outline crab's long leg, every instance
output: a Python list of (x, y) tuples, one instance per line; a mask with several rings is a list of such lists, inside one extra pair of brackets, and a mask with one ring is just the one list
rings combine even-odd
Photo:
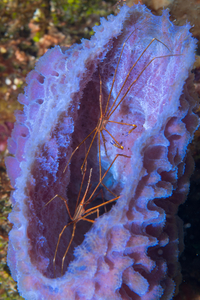
[(113, 136), (105, 127), (104, 129), (112, 138), (115, 142), (118, 148), (122, 150), (125, 149), (123, 147)]
[(75, 153), (79, 148), (89, 137), (91, 135), (96, 131), (96, 126), (89, 135), (85, 138), (84, 139), (75, 149), (72, 153), (64, 169), (63, 173), (65, 173), (66, 170), (72, 158)]
[(131, 126), (135, 128), (131, 129), (132, 130), (136, 128), (137, 126), (138, 125), (128, 123), (120, 122), (109, 120), (107, 121), (111, 123), (116, 123), (117, 124)]
[(117, 64), (114, 75), (111, 88), (109, 94), (107, 101), (105, 110), (104, 114), (106, 114), (108, 107), (112, 92), (116, 76), (118, 68), (121, 58), (124, 48), (131, 35), (132, 35), (135, 30), (133, 30), (123, 44), (122, 50), (121, 50), (119, 58)]
[(100, 141), (100, 133), (101, 133), (104, 145), (104, 147), (106, 150), (105, 146), (105, 142), (104, 137), (102, 132), (98, 132), (98, 144), (99, 158), (99, 182), (101, 179), (102, 174), (101, 165), (101, 156)]
[(64, 226), (62, 230), (59, 235), (58, 241), (56, 247), (56, 249), (54, 255), (53, 262), (54, 276), (55, 278), (55, 265), (56, 257), (58, 249), (59, 243), (60, 245), (60, 240), (66, 228), (70, 225), (74, 223), (73, 221)]
[[(87, 159), (88, 156), (93, 143), (98, 131), (97, 132), (97, 128), (95, 128), (95, 132), (96, 131), (93, 137), (89, 147), (88, 149), (85, 157), (81, 167), (81, 170), (83, 170), (83, 168)], [(88, 138), (91, 134), (90, 134), (86, 137)], [(86, 140), (85, 138), (84, 140)], [(93, 131), (94, 133), (94, 130)]]
[(57, 194), (47, 202), (44, 206), (45, 207), (46, 206), (57, 197), (64, 201), (65, 205), (67, 209), (67, 211), (71, 220), (73, 219), (70, 213), (70, 211), (68, 205), (67, 200), (61, 196)]
[(129, 158), (131, 157), (126, 155), (120, 154), (116, 154), (116, 155), (109, 167), (104, 174), (99, 182), (95, 188), (87, 201), (89, 201), (93, 196), (103, 180), (107, 174), (117, 158), (120, 156), (126, 157)]
[(82, 199), (80, 203), (75, 211), (73, 218), (73, 221), (77, 221), (84, 212), (85, 211), (84, 209), (85, 199), (88, 192), (88, 191), (90, 184), (92, 172), (92, 169), (90, 169), (90, 172), (88, 181), (86, 189)]
[(116, 197), (110, 200), (106, 201), (106, 203), (102, 203), (92, 208), (86, 210), (84, 216), (85, 217), (86, 217), (96, 212), (96, 210), (103, 206), (113, 202), (119, 199), (121, 197), (119, 196), (117, 197)]
[[(101, 192), (101, 196), (103, 200), (104, 205), (106, 205), (106, 201), (104, 199), (103, 194), (103, 190), (102, 189), (95, 195), (96, 196), (91, 199), (90, 200), (90, 201), (87, 200), (84, 205), (84, 209), (85, 208), (93, 201), (93, 199), (97, 198), (97, 197)], [(102, 183), (103, 186), (111, 193), (116, 197), (118, 196), (113, 193)], [(105, 206), (104, 207), (106, 213), (107, 211), (107, 210)]]
[(76, 227), (76, 223), (78, 222), (74, 222), (73, 227), (72, 235), (70, 241), (63, 257), (62, 260), (61, 275), (62, 277), (63, 273), (64, 265), (65, 258), (68, 252), (74, 237)]
[(88, 219), (84, 217), (82, 217), (81, 220), (87, 221), (92, 223), (96, 222), (94, 220)]
[[(144, 54), (154, 41), (157, 41), (164, 45), (170, 52), (170, 50), (167, 46), (167, 45), (163, 43), (163, 42), (156, 38), (153, 38), (151, 41), (143, 51), (140, 55), (138, 59), (136, 61), (132, 66), (127, 75), (120, 90), (117, 95), (107, 115), (108, 118), (112, 115), (116, 108), (112, 109), (114, 108), (112, 107), (114, 107), (127, 81), (129, 77), (131, 72), (141, 58)], [(144, 71), (150, 63), (142, 70)], [(117, 108), (119, 105), (118, 103)], [(152, 63), (152, 60), (151, 61)], [(112, 110), (113, 109), (113, 112)]]
[(137, 81), (143, 73), (147, 68), (155, 59), (162, 58), (177, 56), (179, 56), (182, 54), (170, 54), (172, 55), (167, 55), (155, 57), (149, 61), (149, 62), (143, 69), (139, 74), (136, 79), (132, 82), (123, 96), (119, 102), (112, 111), (109, 115), (109, 117), (113, 114), (118, 107), (124, 99), (132, 87)]
[(87, 160), (85, 166), (85, 167), (82, 178), (81, 183), (80, 190), (79, 188), (79, 193), (77, 199), (75, 208), (75, 212), (76, 212), (76, 208), (77, 209), (80, 197), (80, 196), (82, 189), (85, 176), (87, 167)]

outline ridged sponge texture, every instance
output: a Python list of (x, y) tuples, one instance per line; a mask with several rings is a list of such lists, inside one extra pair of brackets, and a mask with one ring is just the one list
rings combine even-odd
[[(37, 63), (35, 69), (28, 76), (24, 94), (19, 95), (18, 101), (24, 105), (24, 110), (16, 112), (16, 123), (8, 144), (11, 155), (6, 161), (9, 176), (15, 190), (12, 195), (13, 209), (8, 218), (14, 224), (9, 236), (8, 263), (13, 277), (18, 283), (19, 292), (26, 299), (112, 300), (117, 299), (130, 300), (171, 299), (180, 280), (178, 257), (181, 250), (181, 222), (176, 215), (179, 205), (185, 201), (189, 187), (189, 178), (193, 170), (194, 165), (187, 148), (198, 125), (198, 118), (194, 112), (197, 102), (193, 91), (192, 78), (190, 73), (195, 57), (194, 53), (196, 43), (189, 31), (190, 25), (179, 27), (170, 23), (168, 12), (164, 11), (162, 16), (155, 16), (144, 6), (139, 4), (129, 8), (124, 5), (117, 16), (110, 16), (106, 19), (101, 19), (101, 25), (94, 28), (95, 34), (90, 40), (82, 40), (81, 45), (74, 45), (67, 50), (58, 46), (48, 51)], [(55, 275), (53, 268), (53, 260), (59, 235), (64, 227), (70, 220), (64, 201), (58, 197), (45, 206), (56, 194), (66, 199), (72, 216), (76, 207), (76, 201), (83, 176), (80, 169), (91, 141), (92, 135), (79, 148), (74, 154), (67, 169), (63, 172), (73, 151), (97, 125), (100, 114), (100, 103), (102, 103), (102, 112), (109, 112), (105, 125), (108, 132), (103, 131), (104, 140), (100, 134), (100, 145), (95, 138), (87, 158), (87, 167), (80, 199), (82, 198), (89, 179), (89, 195), (99, 181), (100, 158), (103, 175), (118, 153), (129, 156), (118, 156), (105, 178), (102, 188), (104, 196), (95, 197), (90, 205), (95, 206), (114, 197), (110, 192), (120, 197), (113, 206), (100, 212), (100, 217), (90, 216), (95, 222), (91, 227), (90, 223), (82, 220), (78, 222), (74, 238), (65, 260), (63, 277), (61, 274), (62, 259), (72, 234), (72, 227), (67, 227), (59, 243), (55, 262)], [(134, 124), (138, 127), (129, 133), (131, 127), (121, 123)], [(117, 147), (113, 137), (122, 147)]]

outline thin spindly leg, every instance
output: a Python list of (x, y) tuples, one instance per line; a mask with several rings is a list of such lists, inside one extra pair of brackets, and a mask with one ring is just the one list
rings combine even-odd
[(91, 135), (96, 131), (96, 126), (89, 135), (85, 138), (84, 139), (75, 149), (72, 153), (64, 169), (63, 173), (65, 173), (66, 170), (72, 158), (75, 153), (80, 147), (90, 136)]
[(81, 220), (87, 221), (92, 223), (96, 222), (94, 220), (88, 219), (84, 217), (82, 217)]
[(84, 217), (86, 217), (96, 212), (96, 210), (103, 206), (113, 202), (119, 199), (121, 197), (119, 196), (110, 200), (106, 201), (106, 203), (103, 203), (96, 206), (92, 208), (87, 209), (85, 212)]
[(110, 190), (102, 181), (101, 184), (104, 188), (106, 188), (108, 192), (110, 192), (113, 196), (117, 197), (117, 195)]
[[(100, 132), (98, 132), (98, 144), (99, 158), (99, 182), (101, 179), (102, 174), (101, 165), (101, 157), (100, 142)], [(104, 146), (105, 148), (105, 143)], [(102, 135), (102, 132), (101, 133)], [(104, 143), (104, 140), (103, 141)]]
[(107, 122), (114, 123), (122, 125), (132, 126), (133, 128), (130, 129), (128, 133), (130, 134), (137, 126), (138, 125), (128, 123), (120, 122), (112, 121), (110, 120)]
[(124, 48), (131, 35), (132, 35), (135, 30), (133, 30), (127, 38), (123, 44), (122, 50), (121, 50), (119, 58), (117, 64), (114, 75), (111, 88), (109, 94), (108, 99), (106, 105), (105, 113), (103, 114), (106, 114), (108, 107), (112, 92), (116, 76), (118, 68), (121, 58)]
[(73, 240), (75, 232), (76, 227), (76, 223), (78, 222), (74, 222), (73, 226), (73, 230), (71, 238), (67, 248), (64, 255), (62, 259), (62, 263), (61, 276), (63, 276), (63, 271), (65, 258), (67, 254)]
[(76, 203), (75, 210), (74, 211), (76, 211), (76, 209), (77, 209), (80, 197), (80, 196), (82, 189), (85, 176), (87, 167), (87, 162), (86, 160), (85, 167), (82, 178), (81, 185), (79, 191), (79, 192)]
[(151, 41), (143, 51), (139, 57), (136, 61), (132, 66), (127, 75), (121, 88), (120, 89), (120, 90), (117, 95), (107, 115), (109, 118), (112, 115), (115, 110), (115, 108), (112, 112), (112, 110), (115, 105), (117, 101), (129, 77), (131, 72), (141, 58), (144, 54), (154, 41), (157, 41), (164, 45), (170, 52), (170, 49), (161, 41), (156, 38), (153, 38)]
[[(105, 151), (107, 157), (106, 141), (107, 141), (103, 133), (103, 131), (101, 131), (101, 134), (102, 138)], [(100, 137), (99, 139), (99, 146), (100, 144)], [(99, 149), (100, 149), (100, 148), (99, 147)]]
[(111, 137), (115, 142), (116, 143), (116, 147), (122, 150), (123, 150), (123, 147), (113, 136), (105, 127), (104, 129)]
[[(95, 188), (90, 196), (86, 202), (85, 200), (84, 207), (84, 208), (90, 203), (92, 202), (95, 197), (96, 199), (96, 195), (94, 198), (94, 195), (101, 183), (111, 194), (113, 194), (115, 198), (116, 199), (119, 197), (116, 195), (105, 186), (102, 181), (103, 181), (103, 180), (107, 174), (117, 158), (120, 156), (128, 158), (129, 158), (131, 157), (123, 154), (116, 154), (116, 155), (112, 162), (108, 168), (99, 182)], [(107, 202), (108, 204), (110, 200), (102, 204), (103, 205), (107, 205)], [(113, 201), (115, 201), (114, 199)]]
[[(104, 174), (99, 182), (95, 188), (87, 201), (91, 201), (90, 200), (93, 196), (100, 185), (107, 174), (117, 158), (120, 156), (127, 157), (125, 158), (129, 158), (131, 157), (126, 155), (120, 154), (116, 154), (116, 155), (109, 167)], [(107, 201), (106, 203), (108, 203)]]
[[(106, 201), (104, 199), (103, 192), (102, 188), (92, 199), (91, 198), (89, 202), (88, 199), (84, 204), (84, 208), (86, 211), (86, 207), (96, 198), (97, 198), (97, 196), (101, 193), (102, 200), (104, 204), (105, 213), (107, 212), (106, 205)], [(118, 196), (113, 193), (103, 184), (108, 191), (112, 193), (116, 198)]]
[(155, 57), (149, 61), (149, 62), (143, 69), (139, 74), (136, 79), (132, 82), (127, 90), (119, 102), (113, 110), (109, 115), (109, 117), (113, 114), (118, 107), (124, 99), (132, 87), (137, 81), (146, 69), (155, 59), (162, 58), (177, 56), (179, 56), (182, 54), (170, 54), (172, 55), (167, 55)]
[[(87, 152), (82, 165), (81, 168), (82, 171), (83, 169), (83, 168), (87, 159), (88, 156), (91, 148), (93, 144), (93, 143), (98, 131), (97, 132), (97, 128), (95, 128), (96, 131), (93, 137)], [(88, 138), (90, 135), (90, 134), (86, 137)], [(93, 131), (94, 133), (94, 130)]]
[(60, 245), (60, 240), (66, 228), (74, 222), (71, 222), (69, 223), (63, 227), (63, 228), (59, 235), (58, 241), (56, 247), (56, 248), (54, 255), (53, 262), (54, 274), (54, 278), (55, 276), (55, 262), (58, 249), (59, 243)]
[[(101, 121), (103, 117), (102, 106), (102, 82), (100, 74), (99, 73), (100, 81), (100, 90), (99, 101), (100, 113), (100, 117), (97, 125), (95, 129), (96, 131), (91, 142), (87, 152), (85, 158), (81, 167), (81, 171), (82, 170), (85, 163), (89, 154), (91, 148), (93, 144), (95, 138), (98, 132), (98, 139), (99, 141), (100, 131), (100, 127)], [(100, 179), (101, 177), (101, 166), (100, 168), (101, 164), (100, 157), (100, 151), (99, 153), (99, 165), (100, 171), (99, 169), (100, 175)], [(99, 146), (99, 152), (100, 150), (100, 144)]]
[[(105, 213), (107, 213), (106, 205), (106, 201), (104, 200), (103, 189), (100, 190), (102, 201), (105, 205), (104, 206)], [(113, 193), (103, 184), (102, 184), (107, 190), (113, 194), (115, 193)], [(98, 213), (99, 215), (99, 210)], [(98, 215), (97, 217), (99, 217)]]
[(46, 206), (57, 197), (64, 201), (65, 205), (67, 209), (67, 211), (71, 220), (72, 220), (72, 216), (71, 216), (67, 201), (66, 199), (61, 196), (57, 194), (45, 204), (44, 207)]
[[(94, 206), (94, 210), (95, 211), (93, 211), (88, 214), (85, 215), (88, 216), (89, 216), (95, 213), (97, 213), (97, 219), (99, 216), (99, 208), (96, 208), (96, 210)], [(86, 218), (84, 217), (86, 216), (82, 217), (82, 221), (83, 220), (87, 221), (93, 223), (96, 221)]]

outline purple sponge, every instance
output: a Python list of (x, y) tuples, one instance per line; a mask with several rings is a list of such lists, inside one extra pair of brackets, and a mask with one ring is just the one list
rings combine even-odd
[[(189, 187), (189, 178), (193, 170), (193, 162), (187, 148), (198, 125), (198, 117), (192, 112), (197, 104), (192, 91), (192, 78), (190, 73), (195, 57), (194, 52), (196, 43), (189, 31), (190, 25), (179, 27), (172, 24), (166, 11), (160, 16), (154, 16), (144, 5), (136, 5), (131, 8), (124, 6), (116, 17), (110, 15), (107, 20), (101, 18), (101, 25), (94, 28), (95, 34), (90, 41), (84, 39), (80, 45), (74, 45), (67, 50), (58, 46), (48, 51), (37, 63), (35, 69), (28, 76), (24, 95), (19, 96), (19, 102), (24, 104), (24, 112), (16, 112), (16, 123), (8, 144), (10, 153), (14, 155), (7, 158), (6, 162), (9, 176), (15, 189), (12, 195), (13, 210), (8, 219), (14, 224), (9, 237), (8, 262), (13, 277), (18, 283), (19, 292), (25, 299), (32, 300), (52, 299), (87, 300), (140, 299), (144, 300), (171, 299), (180, 280), (178, 257), (181, 250), (181, 223), (176, 215), (179, 205), (185, 201)], [(63, 277), (61, 274), (62, 258), (71, 237), (72, 228), (68, 227), (61, 239), (56, 258), (55, 279), (53, 268), (53, 259), (59, 234), (64, 226), (70, 221), (64, 202), (58, 197), (46, 206), (43, 206), (58, 194), (66, 199), (73, 215), (82, 177), (80, 168), (91, 141), (91, 137), (76, 151), (67, 169), (63, 172), (72, 152), (91, 131), (96, 127), (100, 113), (99, 107), (100, 77), (102, 81), (102, 100), (104, 112), (118, 61), (119, 63), (108, 107), (108, 111), (118, 96), (117, 103), (123, 98), (121, 103), (109, 118), (113, 121), (136, 124), (137, 128), (129, 134), (130, 126), (110, 122), (105, 127), (124, 149), (115, 146), (110, 135), (104, 131), (105, 141), (100, 143), (100, 154), (96, 138), (87, 159), (87, 180), (89, 171), (92, 167), (91, 186), (90, 193), (98, 182), (99, 172), (99, 154), (101, 158), (102, 174), (108, 168), (118, 152), (131, 157), (118, 157), (106, 176), (104, 182), (108, 189), (121, 196), (108, 212), (101, 212), (93, 225), (83, 220), (77, 223), (76, 234), (65, 260)], [(104, 188), (105, 201), (114, 197)], [(103, 200), (98, 196), (91, 205), (98, 205)], [(123, 86), (127, 73), (129, 77)], [(121, 59), (120, 54), (124, 43)]]

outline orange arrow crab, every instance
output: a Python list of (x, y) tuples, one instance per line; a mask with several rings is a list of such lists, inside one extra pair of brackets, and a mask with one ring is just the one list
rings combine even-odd
[(116, 195), (108, 189), (115, 197), (112, 199), (102, 203), (93, 207), (87, 209), (87, 207), (98, 195), (102, 190), (101, 190), (95, 195), (98, 188), (114, 163), (119, 156), (123, 157), (130, 158), (129, 156), (121, 154), (117, 154), (112, 162), (109, 167), (101, 178), (101, 179), (96, 186), (89, 197), (87, 198), (91, 185), (92, 169), (90, 169), (89, 177), (85, 191), (80, 202), (80, 196), (84, 181), (87, 167), (87, 161), (86, 161), (82, 177), (82, 179), (76, 203), (74, 214), (72, 215), (69, 208), (67, 200), (61, 196), (57, 194), (45, 204), (44, 208), (57, 197), (64, 201), (69, 217), (70, 221), (65, 225), (59, 235), (59, 236), (54, 254), (53, 262), (54, 276), (55, 278), (56, 270), (56, 259), (57, 253), (61, 238), (63, 234), (67, 227), (73, 225), (72, 233), (71, 238), (69, 242), (65, 252), (62, 258), (61, 275), (63, 275), (65, 259), (74, 238), (77, 223), (82, 220), (82, 221), (86, 221), (92, 223), (96, 222), (93, 220), (87, 217), (97, 212), (97, 219), (99, 216), (99, 208), (104, 206), (115, 201), (121, 197)]
[[(124, 148), (116, 138), (112, 134), (106, 127), (108, 123), (114, 124), (118, 124), (124, 126), (129, 126), (131, 127), (128, 132), (129, 135), (138, 125), (119, 121), (111, 120), (110, 119), (123, 101), (133, 86), (138, 80), (147, 68), (155, 59), (167, 57), (176, 55), (171, 54), (154, 57), (149, 61), (139, 73), (136, 77), (129, 85), (125, 92), (123, 90), (129, 78), (132, 71), (138, 62), (150, 46), (156, 41), (160, 43), (166, 47), (170, 51), (167, 45), (158, 39), (157, 38), (153, 38), (142, 52), (136, 61), (132, 65), (127, 74), (125, 79), (112, 104), (110, 103), (111, 97), (117, 74), (119, 66), (124, 50), (126, 44), (135, 30), (127, 37), (127, 38), (123, 44), (115, 70), (111, 86), (108, 97), (106, 103), (105, 109), (103, 112), (102, 93), (102, 79), (100, 73), (99, 74), (100, 89), (99, 98), (99, 103), (100, 115), (96, 126), (78, 145), (72, 152), (63, 172), (65, 172), (72, 158), (76, 152), (80, 147), (89, 137), (93, 135), (93, 136), (84, 159), (81, 168), (82, 173), (90, 152), (96, 136), (98, 137), (98, 144), (99, 176), (99, 180), (101, 183), (102, 175), (102, 167), (100, 150), (101, 146), (101, 138), (102, 138), (104, 149), (107, 156), (106, 143), (106, 139), (104, 133), (105, 131), (112, 139), (112, 145), (117, 148), (123, 150)], [(122, 96), (122, 91), (124, 92)]]

